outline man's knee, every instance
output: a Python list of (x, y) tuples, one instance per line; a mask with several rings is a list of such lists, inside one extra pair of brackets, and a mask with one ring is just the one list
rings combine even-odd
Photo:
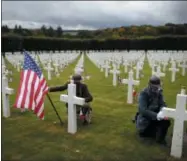
[(161, 122), (160, 120), (160, 125), (163, 127), (167, 128), (171, 125), (171, 121), (169, 120), (162, 120)]

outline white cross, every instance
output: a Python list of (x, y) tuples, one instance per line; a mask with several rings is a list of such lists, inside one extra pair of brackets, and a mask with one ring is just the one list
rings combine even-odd
[(2, 65), (2, 74), (5, 74), (6, 72), (6, 66), (4, 65)]
[(179, 66), (182, 68), (182, 76), (185, 76), (187, 66), (184, 60), (182, 65)]
[(61, 62), (60, 67), (62, 73), (63, 71), (65, 67), (66, 66), (62, 63)]
[(35, 55), (35, 61), (38, 66), (39, 66), (39, 61), (37, 55)]
[(21, 63), (19, 61), (17, 64), (17, 71), (20, 72)]
[(106, 63), (104, 67), (105, 67), (105, 77), (108, 77), (108, 69), (111, 67), (108, 65), (108, 61), (106, 61)]
[(123, 64), (124, 68), (124, 72), (127, 73), (128, 71), (128, 67), (129, 63), (125, 60)]
[(161, 70), (160, 66), (157, 66), (157, 71), (152, 73), (154, 74), (153, 75), (157, 76), (158, 77), (165, 77), (165, 73), (162, 73)]
[(50, 62), (48, 62), (47, 68), (44, 69), (48, 70), (48, 80), (51, 80), (51, 71), (53, 71), (53, 67), (52, 69)]
[(140, 82), (133, 79), (133, 73), (132, 69), (129, 73), (129, 78), (127, 79), (123, 79), (122, 82), (124, 84), (128, 84), (128, 89), (127, 102), (128, 104), (132, 104), (133, 102), (133, 86), (135, 85), (139, 85), (140, 83)]
[(102, 64), (100, 64), (100, 71), (103, 72), (104, 65)]
[(166, 68), (168, 64), (165, 60), (162, 64), (163, 64), (163, 72), (167, 71), (166, 70)]
[(175, 157), (180, 158), (182, 155), (183, 140), (184, 126), (184, 121), (187, 121), (187, 113), (186, 109), (187, 99), (187, 95), (183, 94), (184, 92), (185, 91), (181, 91), (181, 94), (177, 94), (177, 96), (176, 109), (168, 108), (164, 108), (162, 109), (164, 116), (172, 118), (175, 120), (174, 123), (173, 132), (172, 143), (170, 155)]
[[(6, 78), (9, 74), (12, 75), (12, 71), (8, 71), (7, 68), (5, 71), (3, 68), (4, 72), (3, 70), (2, 75), (4, 75)], [(11, 79), (10, 77), (9, 82), (12, 82), (12, 78)]]
[(5, 66), (5, 61), (3, 55), (2, 58), (2, 66)]
[(58, 66), (59, 68), (58, 59), (54, 65), (55, 67), (55, 73), (58, 73)]
[(2, 80), (2, 91), (3, 105), (3, 116), (7, 118), (8, 117), (10, 117), (10, 113), (9, 100), (9, 95), (13, 94), (14, 93), (14, 89), (8, 87), (8, 80), (5, 75), (3, 75)]
[(117, 62), (117, 69), (120, 69), (120, 62)]
[(79, 67), (77, 67), (74, 69), (74, 73), (79, 75), (83, 75), (82, 74), (84, 71), (84, 69)]
[(75, 134), (77, 131), (77, 124), (76, 105), (84, 105), (85, 103), (85, 99), (83, 98), (77, 97), (76, 94), (76, 85), (71, 82), (72, 83), (68, 84), (68, 95), (63, 95), (65, 94), (60, 95), (60, 101), (62, 101), (68, 103), (68, 133)]
[(140, 70), (142, 70), (142, 68), (140, 66), (139, 62), (138, 62), (135, 68), (136, 70), (136, 79), (139, 79), (140, 74)]
[(116, 86), (117, 84), (117, 75), (120, 74), (120, 71), (116, 69), (116, 65), (114, 63), (113, 65), (113, 70), (110, 70), (110, 71), (113, 75), (113, 86)]
[(154, 63), (151, 64), (152, 72), (152, 74), (153, 76), (156, 71), (155, 68), (158, 66)]
[(172, 74), (171, 82), (174, 82), (175, 81), (176, 73), (177, 72), (180, 70), (176, 68), (176, 63), (174, 62), (172, 62), (172, 67), (170, 68), (169, 69), (170, 72), (171, 70)]

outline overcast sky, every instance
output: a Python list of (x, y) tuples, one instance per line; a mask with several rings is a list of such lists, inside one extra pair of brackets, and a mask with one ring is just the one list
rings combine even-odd
[(8, 24), (9, 27), (14, 27), (16, 23), (21, 25), (26, 28), (36, 28), (40, 27), (44, 24), (48, 26), (49, 25), (55, 27), (58, 25), (62, 26), (63, 29), (94, 29), (110, 27), (115, 27), (135, 25), (149, 24), (154, 25), (163, 25), (168, 22), (175, 23), (187, 23), (187, 2), (183, 1), (143, 1), (145, 2), (137, 1), (55, 1), (57, 2), (49, 1), (10, 1), (2, 1), (2, 24)]

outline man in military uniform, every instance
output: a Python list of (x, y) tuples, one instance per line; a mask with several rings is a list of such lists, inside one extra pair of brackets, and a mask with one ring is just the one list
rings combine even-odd
[[(85, 103), (86, 101), (85, 105), (81, 106), (77, 105), (76, 108), (77, 106), (77, 114), (79, 114), (81, 109), (82, 109), (82, 112), (83, 116), (84, 116), (89, 112), (93, 110), (92, 109), (89, 104), (89, 102), (93, 101), (93, 98), (88, 89), (86, 84), (81, 83), (82, 78), (81, 75), (77, 74), (75, 74), (72, 78), (72, 79), (76, 85), (76, 96), (79, 97), (85, 98)], [(64, 85), (55, 87), (51, 87), (49, 88), (49, 92), (54, 92), (67, 90), (69, 82), (68, 82)], [(88, 122), (87, 118), (85, 116), (84, 118), (84, 120), (83, 124), (87, 124)], [(68, 109), (68, 105), (66, 102), (66, 106)]]
[(164, 100), (161, 88), (161, 82), (159, 78), (155, 76), (152, 76), (149, 81), (148, 87), (141, 91), (138, 100), (138, 112), (135, 119), (137, 129), (140, 137), (150, 137), (156, 139), (157, 142), (161, 144), (166, 145), (166, 141), (165, 138), (167, 134), (168, 129), (170, 125), (170, 120), (167, 119), (169, 118), (164, 117), (163, 114), (161, 110), (162, 108), (167, 106)]

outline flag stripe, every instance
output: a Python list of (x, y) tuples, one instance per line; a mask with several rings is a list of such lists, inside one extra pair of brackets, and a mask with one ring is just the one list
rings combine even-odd
[(39, 118), (40, 116), (41, 118), (41, 115), (44, 110), (44, 104), (41, 104), (43, 105), (39, 108), (37, 109), (39, 109), (37, 114)]
[(21, 103), (23, 99), (23, 93), (24, 95), (23, 91), (24, 93), (25, 83), (27, 73), (27, 69), (25, 72), (24, 70), (23, 76), (21, 89), (20, 94), (18, 100), (18, 107), (21, 108), (25, 108), (21, 106)]
[(21, 77), (20, 81), (19, 86), (16, 97), (16, 101), (14, 105), (15, 109), (16, 107), (19, 108), (17, 105), (18, 105), (18, 101), (19, 95), (21, 91), (22, 81), (23, 76), (23, 72), (20, 73), (20, 79)]
[[(35, 84), (31, 83), (31, 89), (30, 96), (29, 105), (29, 109), (33, 109), (32, 108), (34, 105), (34, 100), (33, 102), (34, 94), (34, 86), (36, 83)], [(38, 75), (34, 74), (33, 81), (36, 82), (37, 76)]]
[(27, 108), (26, 105), (26, 100), (29, 94), (28, 86), (28, 82), (30, 78), (30, 75), (31, 71), (26, 71), (28, 72), (24, 74), (26, 74), (25, 84), (24, 82), (25, 88), (24, 86), (24, 91), (23, 94), (24, 92), (23, 97), (21, 104), (21, 107), (24, 107), (24, 105), (26, 109)]
[(35, 91), (34, 89), (33, 102), (34, 104), (32, 106), (32, 110), (34, 110), (36, 105), (36, 99), (35, 101), (36, 91), (38, 88), (40, 80), (37, 76), (36, 79), (34, 87)]
[(27, 93), (25, 101), (25, 108), (28, 108), (29, 110), (29, 103), (31, 99), (30, 100), (31, 95), (32, 81), (33, 79), (34, 81), (33, 77), (34, 78), (35, 73), (31, 71), (30, 72), (30, 76), (28, 82), (27, 87), (26, 87), (28, 92)]

